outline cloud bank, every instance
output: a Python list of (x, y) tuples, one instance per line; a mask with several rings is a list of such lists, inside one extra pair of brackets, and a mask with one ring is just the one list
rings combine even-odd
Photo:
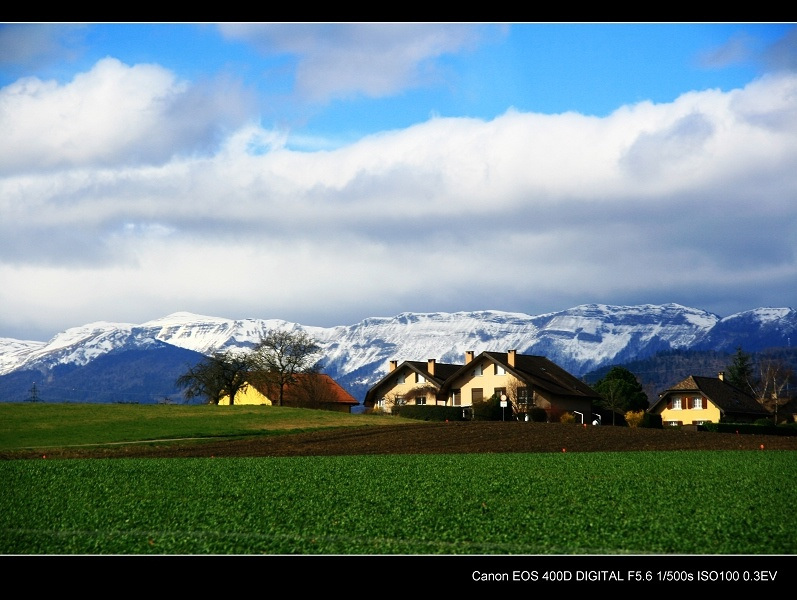
[[(247, 91), (231, 82), (194, 84), (157, 65), (127, 65), (108, 57), (65, 84), (25, 77), (0, 90), (0, 125), (6, 136), (0, 151), (0, 304), (0, 331), (9, 338), (33, 321), (55, 330), (96, 320), (140, 322), (180, 310), (230, 317), (282, 318), (310, 325), (331, 326), (404, 311), (498, 309), (537, 313), (593, 302), (620, 304), (679, 302), (725, 314), (766, 305), (769, 298), (794, 298), (797, 280), (797, 76), (786, 71), (762, 77), (742, 89), (687, 92), (670, 104), (637, 103), (600, 118), (571, 113), (548, 115), (509, 110), (494, 119), (433, 118), (408, 128), (373, 135), (335, 150), (303, 152), (288, 149), (282, 133), (263, 128), (253, 116)], [(396, 55), (395, 82), (418, 78), (417, 59), (467, 43), (467, 31), (458, 29), (420, 40), (411, 61)], [(296, 77), (314, 79), (319, 97), (340, 93), (334, 81), (318, 87), (318, 74), (326, 69), (322, 52), (306, 59)], [(363, 78), (362, 94), (388, 93), (398, 85), (373, 73)], [(285, 49), (302, 54), (302, 37), (295, 35)], [(385, 39), (383, 52), (389, 57), (401, 40)], [(74, 315), (66, 326), (61, 313)], [(357, 57), (347, 57), (355, 72)]]

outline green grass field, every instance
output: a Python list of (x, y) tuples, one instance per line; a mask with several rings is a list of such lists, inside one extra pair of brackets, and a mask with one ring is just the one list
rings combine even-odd
[(355, 415), (329, 411), (261, 406), (168, 405), (5, 403), (0, 403), (0, 451), (30, 448), (42, 448), (94, 444), (110, 444), (162, 439), (185, 438), (233, 437), (306, 431), (319, 428), (387, 424), (394, 425), (405, 421), (394, 417), (374, 415)]
[[(0, 553), (14, 555), (103, 554), (304, 554), (457, 555), (796, 554), (797, 540), (788, 508), (797, 505), (797, 453), (788, 451), (757, 452), (715, 451), (707, 452), (634, 452), (464, 455), (394, 455), (280, 458), (0, 460), (5, 499), (0, 510)], [(111, 405), (0, 405), (0, 448), (9, 449), (192, 436), (240, 436), (256, 430), (307, 430), (316, 427), (381, 423), (370, 416), (245, 406), (222, 412), (215, 407)]]

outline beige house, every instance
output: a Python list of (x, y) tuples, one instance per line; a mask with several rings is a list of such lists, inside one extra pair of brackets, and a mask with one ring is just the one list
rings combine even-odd
[(506, 401), (510, 416), (525, 420), (533, 408), (544, 409), (549, 421), (558, 421), (563, 413), (572, 413), (584, 423), (592, 421), (592, 405), (602, 397), (585, 383), (543, 356), (518, 354), (514, 349), (505, 353), (485, 351), (475, 357), (473, 352), (466, 352), (465, 364), (447, 379), (441, 391), (446, 397), (450, 405), (470, 407), (476, 402), (489, 399), (496, 394)]
[(440, 391), (446, 379), (459, 368), (460, 364), (439, 363), (434, 359), (430, 359), (425, 362), (417, 361), (405, 361), (400, 364), (394, 360), (390, 361), (388, 374), (371, 387), (366, 394), (363, 405), (367, 408), (378, 408), (387, 412), (392, 412), (393, 407), (406, 404), (425, 405), (446, 405), (445, 397), (440, 395)]
[(758, 419), (771, 417), (770, 413), (752, 396), (730, 384), (724, 380), (724, 373), (720, 372), (718, 377), (690, 376), (661, 394), (656, 402), (648, 409), (648, 413), (661, 416), (663, 426), (701, 425), (710, 422), (752, 422)]
[(473, 351), (465, 352), (465, 361), (463, 365), (441, 364), (431, 360), (426, 363), (408, 361), (398, 365), (391, 360), (390, 372), (367, 392), (364, 403), (365, 407), (379, 407), (389, 412), (394, 406), (404, 404), (431, 404), (462, 407), (464, 415), (468, 415), (474, 403), (489, 399), (495, 394), (505, 398), (508, 418), (526, 419), (529, 412), (536, 407), (544, 410), (549, 420), (556, 421), (565, 412), (577, 413), (583, 422), (592, 422), (592, 404), (602, 398), (586, 384), (545, 357), (519, 354), (513, 349), (505, 353), (495, 352), (483, 352), (476, 357)]

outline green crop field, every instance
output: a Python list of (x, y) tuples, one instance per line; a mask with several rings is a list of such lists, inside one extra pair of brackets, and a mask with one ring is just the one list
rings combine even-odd
[[(633, 453), (533, 454), (195, 459), (33, 460), (2, 461), (0, 471), (6, 490), (0, 517), (0, 549), (3, 553), (66, 554), (495, 554), (796, 553), (797, 538), (783, 508), (797, 505), (797, 465), (793, 452), (756, 453), (727, 451), (701, 453), (698, 461), (693, 453)], [(670, 511), (650, 510), (665, 505)]]
[[(10, 555), (67, 554), (308, 554), (453, 555), (796, 554), (797, 542), (789, 507), (797, 506), (797, 454), (793, 452), (710, 451), (430, 455), (390, 455), (276, 458), (2, 460), (0, 466), (4, 492), (0, 518), (0, 553)], [(182, 435), (241, 435), (258, 422), (262, 429), (267, 411), (246, 409), (225, 412), (230, 426), (219, 425), (219, 411), (208, 411), (208, 421), (185, 419), (177, 409), (202, 412), (195, 407), (86, 407), (0, 405), (3, 418), (0, 445), (5, 449), (81, 443), (106, 443)], [(370, 417), (309, 411), (269, 411), (285, 431), (362, 422)], [(325, 423), (296, 420), (308, 412)], [(143, 413), (151, 413), (148, 427)]]

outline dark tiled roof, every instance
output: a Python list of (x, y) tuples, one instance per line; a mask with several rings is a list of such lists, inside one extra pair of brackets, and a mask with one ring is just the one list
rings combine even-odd
[(545, 391), (558, 396), (575, 396), (598, 399), (602, 397), (598, 393), (585, 383), (544, 356), (515, 354), (515, 367), (508, 366), (508, 353), (484, 352), (481, 355), (487, 357), (498, 363), (534, 388)]
[(461, 365), (444, 363), (435, 363), (434, 368), (435, 374), (431, 375), (428, 370), (428, 361), (406, 361), (402, 364), (408, 366), (413, 370), (424, 376), (427, 381), (432, 382), (435, 386), (439, 388), (451, 374), (461, 367)]
[(450, 382), (468, 371), (473, 364), (484, 358), (501, 365), (509, 372), (532, 388), (553, 395), (598, 399), (602, 397), (586, 384), (562, 368), (543, 356), (515, 354), (515, 367), (509, 365), (507, 353), (485, 351), (475, 357), (468, 363), (459, 367), (456, 371), (449, 376), (446, 385), (450, 385)]

